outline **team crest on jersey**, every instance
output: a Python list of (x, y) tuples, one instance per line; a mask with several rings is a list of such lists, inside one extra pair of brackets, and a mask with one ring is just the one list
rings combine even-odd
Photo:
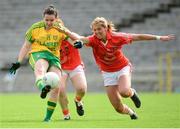
[(58, 38), (58, 36), (57, 35), (53, 35), (53, 40), (57, 40)]

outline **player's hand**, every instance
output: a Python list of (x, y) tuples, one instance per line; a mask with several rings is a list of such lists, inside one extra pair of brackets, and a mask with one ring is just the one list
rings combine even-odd
[(75, 40), (74, 47), (77, 48), (78, 48), (78, 49), (83, 47), (83, 42), (79, 40), (77, 40), (76, 42)]
[(165, 36), (160, 36), (160, 40), (162, 41), (166, 41), (173, 40), (175, 39), (175, 35), (169, 35)]
[(66, 27), (59, 22), (55, 22), (53, 25), (53, 27), (57, 29), (59, 31), (65, 33), (69, 31)]
[(17, 69), (20, 67), (20, 62), (15, 62), (17, 63), (12, 63), (12, 65), (9, 70), (10, 74), (15, 74)]

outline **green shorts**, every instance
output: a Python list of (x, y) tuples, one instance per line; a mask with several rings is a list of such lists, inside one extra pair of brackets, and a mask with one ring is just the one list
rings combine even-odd
[(48, 69), (53, 66), (57, 67), (57, 68), (61, 69), (61, 66), (59, 58), (55, 56), (51, 53), (47, 51), (41, 51), (39, 52), (35, 52), (31, 53), (29, 58), (29, 62), (33, 70), (34, 70), (35, 64), (39, 59), (43, 59), (47, 60), (49, 64), (49, 68)]

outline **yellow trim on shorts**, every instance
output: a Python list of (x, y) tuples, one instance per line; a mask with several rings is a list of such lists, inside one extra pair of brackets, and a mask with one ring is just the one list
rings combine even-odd
[(30, 64), (33, 68), (34, 70), (35, 61), (31, 53), (30, 56), (29, 60), (30, 58), (29, 62)]

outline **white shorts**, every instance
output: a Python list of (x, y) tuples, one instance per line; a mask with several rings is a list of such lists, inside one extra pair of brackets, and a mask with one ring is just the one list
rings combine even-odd
[(82, 65), (78, 65), (75, 69), (71, 70), (63, 70), (62, 72), (62, 76), (69, 76), (69, 78), (72, 78), (74, 75), (79, 74), (84, 74), (85, 76), (84, 70)]
[(126, 66), (120, 70), (115, 72), (108, 72), (102, 71), (103, 81), (104, 79), (104, 86), (118, 85), (118, 81), (120, 77), (120, 76), (125, 75), (129, 75), (131, 70), (131, 68), (128, 64), (128, 66)]

